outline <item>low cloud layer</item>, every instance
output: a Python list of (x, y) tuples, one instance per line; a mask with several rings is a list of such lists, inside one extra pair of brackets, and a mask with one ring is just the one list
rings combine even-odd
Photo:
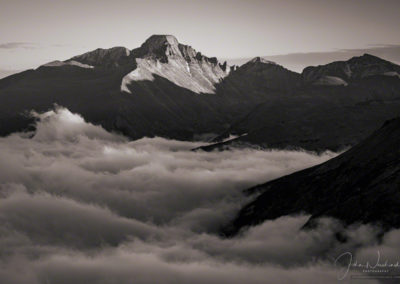
[[(35, 133), (17, 133), (0, 139), (0, 283), (295, 283), (336, 283), (338, 270), (334, 267), (332, 259), (343, 251), (351, 251), (362, 259), (369, 259), (377, 248), (386, 252), (399, 251), (395, 241), (398, 231), (389, 232), (379, 243), (376, 238), (377, 230), (367, 225), (344, 229), (336, 220), (322, 219), (317, 229), (306, 231), (299, 230), (309, 216), (288, 216), (265, 222), (232, 239), (221, 238), (217, 233), (220, 227), (231, 220), (241, 206), (248, 201), (241, 191), (253, 185), (323, 162), (336, 155), (329, 152), (319, 155), (304, 152), (241, 150), (218, 152), (194, 152), (190, 150), (200, 144), (155, 138), (132, 141), (85, 122), (81, 117), (62, 108), (42, 114), (35, 114), (39, 119)], [(338, 231), (346, 236), (346, 242), (338, 241)]]

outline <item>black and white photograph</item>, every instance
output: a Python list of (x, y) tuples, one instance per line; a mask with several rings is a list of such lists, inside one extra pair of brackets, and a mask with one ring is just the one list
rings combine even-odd
[(327, 284), (340, 283), (360, 284), (400, 283), (400, 0), (13, 0), (0, 0), (0, 284)]

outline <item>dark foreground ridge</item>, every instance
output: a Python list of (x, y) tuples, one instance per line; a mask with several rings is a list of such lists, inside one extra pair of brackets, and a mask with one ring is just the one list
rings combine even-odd
[(247, 227), (259, 224), (266, 220), (273, 219), (287, 215), (303, 213), (312, 214), (308, 224), (314, 219), (324, 216), (334, 217), (342, 221), (346, 224), (361, 223), (372, 223), (379, 224), (385, 229), (400, 228), (400, 118), (396, 118), (385, 123), (382, 127), (360, 143), (337, 157), (322, 164), (266, 183), (246, 190), (246, 194), (260, 194), (256, 199), (242, 208), (234, 221), (225, 229), (224, 233), (229, 236), (235, 235), (241, 230)]

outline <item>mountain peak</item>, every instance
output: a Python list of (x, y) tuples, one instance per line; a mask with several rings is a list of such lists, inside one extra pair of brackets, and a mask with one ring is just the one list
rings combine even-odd
[(379, 57), (366, 53), (364, 55), (358, 56), (353, 57), (346, 62), (351, 63), (355, 63), (372, 64), (388, 64), (386, 63), (393, 64)]
[(154, 48), (158, 48), (166, 44), (178, 46), (179, 43), (176, 37), (172, 35), (152, 35), (147, 39), (143, 45), (146, 45)]
[(364, 53), (361, 57), (370, 58), (379, 58), (376, 56), (372, 55), (368, 53)]
[(250, 62), (255, 63), (259, 63), (270, 64), (277, 65), (275, 62), (271, 61), (270, 61), (259, 56), (257, 57), (256, 57), (249, 61)]
[(121, 90), (130, 93), (129, 86), (133, 81), (151, 81), (155, 79), (154, 75), (164, 78), (172, 82), (176, 85), (190, 90), (196, 93), (214, 93), (216, 84), (220, 82), (222, 78), (228, 75), (230, 71), (226, 63), (222, 64), (218, 61), (216, 57), (207, 57), (198, 52), (190, 46), (179, 43), (175, 36), (169, 35), (152, 35), (138, 48), (133, 50), (132, 52), (137, 64), (136, 68), (122, 79)]
[(175, 36), (171, 35), (153, 35), (147, 39), (141, 46), (141, 47), (135, 50), (139, 57), (154, 57), (159, 58), (163, 61), (167, 61), (167, 57), (174, 56), (182, 56), (179, 47), (179, 43)]

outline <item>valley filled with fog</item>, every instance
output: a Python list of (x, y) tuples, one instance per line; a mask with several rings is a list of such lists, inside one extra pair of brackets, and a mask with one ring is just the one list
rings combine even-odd
[[(397, 241), (400, 231), (394, 230), (385, 234), (378, 245), (376, 228), (365, 225), (355, 225), (345, 228), (334, 219), (321, 219), (316, 229), (300, 230), (309, 217), (304, 215), (288, 216), (268, 221), (244, 231), (232, 238), (225, 238), (219, 234), (222, 227), (230, 222), (241, 207), (250, 200), (241, 191), (250, 187), (326, 161), (337, 154), (328, 152), (318, 155), (309, 152), (243, 149), (219, 152), (191, 151), (204, 143), (175, 141), (162, 138), (144, 138), (134, 141), (84, 121), (83, 117), (57, 106), (53, 111), (40, 114), (32, 113), (37, 119), (35, 133), (15, 133), (0, 140), (0, 283), (255, 283), (308, 283), (335, 283), (341, 272), (334, 264), (334, 258), (346, 251), (351, 251), (358, 260), (374, 258), (377, 250), (385, 252), (386, 259), (400, 252)], [(336, 237), (339, 231), (346, 236), (346, 243)]]

